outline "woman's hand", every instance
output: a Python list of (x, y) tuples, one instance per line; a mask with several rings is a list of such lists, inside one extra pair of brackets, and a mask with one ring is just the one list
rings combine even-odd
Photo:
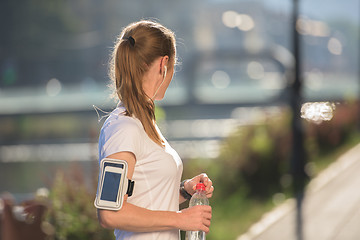
[(212, 210), (210, 206), (204, 205), (198, 205), (188, 208), (184, 209), (178, 212), (179, 216), (178, 221), (178, 228), (184, 231), (203, 231), (208, 234), (211, 221), (212, 214)]
[(189, 180), (185, 181), (184, 186), (185, 190), (190, 194), (193, 195), (195, 192), (196, 184), (201, 182), (202, 183), (204, 184), (206, 188), (205, 189), (207, 198), (211, 198), (213, 194), (214, 188), (212, 185), (212, 182), (205, 172), (201, 174), (196, 176)]

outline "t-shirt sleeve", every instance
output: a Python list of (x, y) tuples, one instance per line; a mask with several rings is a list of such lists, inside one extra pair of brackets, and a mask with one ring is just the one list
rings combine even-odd
[(139, 125), (132, 121), (121, 121), (116, 123), (112, 123), (104, 127), (101, 131), (99, 142), (99, 160), (115, 153), (125, 151), (132, 152), (135, 156), (137, 160), (141, 154), (141, 148), (143, 139), (142, 136), (142, 132)]

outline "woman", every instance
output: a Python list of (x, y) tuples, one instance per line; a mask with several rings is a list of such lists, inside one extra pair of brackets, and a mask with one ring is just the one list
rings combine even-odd
[(162, 239), (166, 240), (179, 239), (179, 230), (201, 230), (209, 233), (211, 215), (211, 206), (196, 206), (179, 211), (179, 204), (185, 201), (194, 193), (194, 186), (201, 181), (206, 185), (207, 196), (211, 197), (214, 189), (211, 181), (205, 174), (201, 174), (189, 180), (183, 181), (180, 189), (180, 184), (183, 167), (180, 157), (170, 146), (161, 134), (155, 123), (154, 107), (154, 100), (162, 100), (173, 76), (176, 57), (175, 40), (174, 33), (158, 23), (147, 21), (141, 21), (129, 25), (122, 32), (116, 43), (112, 57), (110, 75), (113, 81), (119, 101), (118, 107), (112, 112), (102, 127), (99, 139), (99, 158), (108, 158), (125, 160), (128, 164), (128, 179), (132, 179), (135, 183), (134, 191), (131, 197), (125, 197), (122, 208), (118, 211), (98, 210), (98, 217), (101, 225), (106, 228), (115, 229), (116, 239)]

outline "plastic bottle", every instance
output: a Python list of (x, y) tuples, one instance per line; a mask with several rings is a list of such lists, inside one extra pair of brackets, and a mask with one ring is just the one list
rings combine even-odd
[[(196, 186), (196, 192), (195, 192), (190, 200), (189, 207), (192, 207), (198, 205), (209, 205), (209, 201), (207, 197), (206, 198), (205, 185), (202, 183), (198, 183)], [(201, 231), (187, 231), (186, 234), (186, 240), (204, 240), (206, 239), (206, 235), (205, 232)]]

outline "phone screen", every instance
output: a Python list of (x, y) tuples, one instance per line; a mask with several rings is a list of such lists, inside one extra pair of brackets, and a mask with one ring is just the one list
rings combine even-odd
[(100, 199), (102, 200), (116, 202), (118, 194), (119, 187), (121, 176), (121, 174), (119, 173), (112, 172), (106, 171), (105, 174), (103, 184), (103, 186)]

